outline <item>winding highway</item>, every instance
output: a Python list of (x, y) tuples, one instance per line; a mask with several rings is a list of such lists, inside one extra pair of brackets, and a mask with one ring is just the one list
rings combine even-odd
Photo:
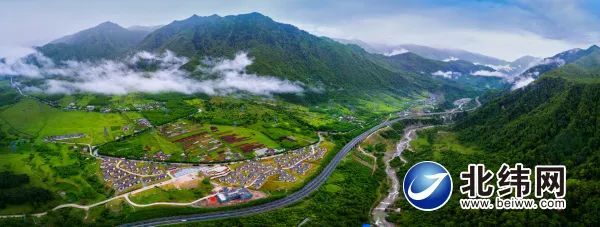
[[(449, 111), (429, 113), (424, 113), (410, 114), (398, 117), (392, 120), (388, 119), (364, 132), (351, 140), (340, 150), (321, 172), (321, 173), (305, 185), (304, 187), (284, 198), (254, 206), (247, 207), (233, 210), (220, 211), (188, 215), (175, 216), (151, 219), (142, 221), (124, 224), (120, 226), (152, 226), (174, 224), (180, 223), (211, 220), (244, 216), (266, 212), (290, 205), (300, 201), (308, 196), (317, 189), (325, 182), (345, 156), (357, 145), (372, 133), (382, 128), (390, 125), (401, 120), (422, 117), (451, 114), (470, 111), (477, 108), (482, 105), (477, 98), (475, 99), (477, 106), (468, 110), (460, 110), (454, 109)], [(55, 208), (54, 210), (66, 207), (73, 207), (85, 209), (89, 209), (88, 206), (73, 204), (65, 204)], [(13, 82), (11, 77), (11, 85), (15, 87), (21, 95), (25, 96), (17, 85)], [(1, 217), (20, 217), (25, 215), (6, 215)], [(38, 214), (34, 214), (34, 216), (44, 216), (46, 212)], [(91, 153), (94, 157), (98, 154)], [(110, 199), (111, 200), (119, 197), (115, 197)], [(92, 206), (98, 205), (94, 203)]]
[[(308, 196), (317, 189), (325, 182), (345, 156), (357, 145), (372, 133), (382, 128), (390, 125), (401, 120), (419, 117), (423, 117), (439, 115), (452, 114), (462, 112), (470, 111), (482, 105), (476, 97), (477, 107), (467, 110), (455, 110), (441, 112), (418, 114), (411, 114), (399, 117), (391, 120), (387, 119), (381, 123), (373, 127), (354, 138), (345, 145), (326, 166), (321, 173), (305, 185), (304, 187), (284, 198), (254, 206), (247, 207), (233, 210), (220, 211), (188, 215), (165, 217), (124, 224), (120, 226), (152, 226), (211, 220), (244, 216), (266, 212), (290, 205), (300, 201)], [(67, 204), (54, 208), (59, 209), (65, 207), (71, 207), (85, 208), (89, 207), (73, 204)], [(21, 95), (25, 96), (17, 85), (13, 82), (11, 77), (11, 83), (18, 91)], [(45, 215), (46, 213), (35, 214), (38, 215)], [(92, 150), (90, 145), (90, 151)]]
[(286, 197), (281, 199), (254, 206), (232, 210), (220, 211), (188, 215), (175, 216), (152, 219), (136, 222), (120, 225), (123, 226), (150, 226), (165, 225), (189, 222), (203, 221), (244, 216), (266, 212), (290, 205), (300, 201), (308, 196), (322, 185), (328, 178), (344, 157), (358, 144), (371, 134), (379, 129), (390, 125), (401, 120), (419, 117), (423, 117), (458, 113), (472, 110), (479, 107), (480, 103), (476, 99), (478, 106), (470, 110), (458, 111), (455, 110), (442, 112), (415, 114), (399, 117), (391, 120), (387, 120), (373, 127), (354, 138), (343, 147), (319, 174), (302, 188)]
[(360, 142), (370, 134), (375, 131), (383, 127), (385, 127), (402, 119), (407, 119), (404, 117), (388, 121), (386, 121), (364, 132), (347, 143), (335, 156), (319, 175), (299, 190), (284, 198), (270, 202), (254, 206), (233, 210), (222, 211), (189, 215), (169, 217), (153, 219), (137, 222), (121, 225), (124, 226), (151, 226), (172, 224), (186, 222), (201, 221), (225, 218), (237, 217), (260, 213), (276, 209), (298, 202), (306, 197), (324, 183), (344, 157), (347, 154)]

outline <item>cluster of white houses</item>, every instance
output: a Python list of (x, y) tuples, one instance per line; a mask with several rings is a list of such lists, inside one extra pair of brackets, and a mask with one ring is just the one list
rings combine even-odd
[(82, 138), (86, 136), (84, 133), (76, 133), (72, 134), (65, 134), (63, 135), (49, 136), (44, 139), (49, 142), (59, 141), (71, 139), (75, 139)]
[(277, 181), (288, 182), (293, 182), (297, 180), (296, 176), (293, 175), (292, 172), (302, 175), (306, 174), (312, 166), (308, 161), (315, 161), (322, 158), (326, 151), (324, 148), (319, 147), (315, 144), (310, 146), (294, 150), (276, 157), (272, 158), (273, 162), (269, 162), (264, 159), (260, 161), (255, 161), (253, 160), (245, 162), (234, 170), (228, 173), (227, 175), (216, 178), (220, 181), (232, 185), (243, 187), (250, 187), (255, 189), (259, 189), (265, 184), (269, 177), (277, 175)]
[(143, 167), (138, 166), (138, 161), (130, 161), (117, 158), (110, 158), (106, 157), (103, 158), (100, 166), (102, 171), (104, 181), (108, 183), (118, 192), (128, 191), (142, 186), (151, 184), (165, 180), (169, 178), (167, 174), (159, 164), (150, 162), (145, 162)]
[(139, 111), (166, 110), (165, 103), (161, 102), (155, 102), (140, 104), (134, 104), (129, 107), (111, 107), (91, 105), (78, 105), (72, 101), (71, 103), (64, 107), (64, 110), (70, 111), (81, 110), (93, 112), (93, 111), (97, 111), (105, 113), (114, 112), (125, 112), (134, 110)]

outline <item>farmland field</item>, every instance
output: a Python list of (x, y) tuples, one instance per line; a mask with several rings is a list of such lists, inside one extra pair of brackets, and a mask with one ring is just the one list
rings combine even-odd
[[(261, 131), (246, 127), (195, 123), (189, 120), (181, 119), (176, 121), (121, 140), (102, 145), (99, 149), (100, 153), (112, 156), (140, 159), (194, 162), (220, 162), (234, 160), (239, 160), (256, 157), (254, 151), (262, 148), (271, 149), (275, 152), (293, 148), (303, 147), (318, 141), (313, 138), (279, 129), (269, 129), (259, 128), (263, 130)], [(271, 136), (277, 137), (275, 141)], [(266, 135), (263, 131), (270, 135)]]
[(111, 156), (124, 157), (139, 159), (142, 159), (146, 156), (151, 156), (159, 152), (175, 157), (179, 157), (183, 152), (182, 148), (176, 144), (169, 141), (163, 137), (154, 129), (151, 129), (146, 131), (122, 140), (112, 142), (105, 144), (99, 148), (99, 153)]

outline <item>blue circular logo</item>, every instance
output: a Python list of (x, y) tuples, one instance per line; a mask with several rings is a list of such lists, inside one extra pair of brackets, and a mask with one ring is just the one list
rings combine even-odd
[(403, 181), (403, 191), (406, 198), (412, 206), (420, 210), (427, 211), (432, 211), (438, 209), (447, 203), (452, 193), (452, 180), (450, 174), (447, 169), (438, 163), (430, 161), (423, 161), (412, 166), (407, 172)]

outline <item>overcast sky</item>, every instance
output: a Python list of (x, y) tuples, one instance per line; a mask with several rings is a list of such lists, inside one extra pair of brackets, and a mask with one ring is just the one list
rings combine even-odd
[(181, 1), (137, 0), (117, 1), (113, 0), (93, 1), (61, 0), (50, 1), (40, 0), (0, 0), (0, 57), (15, 57), (31, 51), (30, 46), (42, 45), (52, 40), (107, 21), (112, 21), (123, 26), (167, 24), (174, 20), (184, 19), (194, 14), (202, 16), (214, 14), (225, 15), (254, 12), (259, 12), (279, 21), (295, 25), (314, 34), (337, 38), (358, 39), (368, 42), (387, 44), (402, 44), (409, 43), (440, 47), (464, 49), (509, 60), (525, 55), (544, 57), (569, 49), (599, 43), (600, 37), (600, 1), (557, 0), (505, 1), (484, 1), (453, 0), (439, 1), (425, 0), (405, 1), (393, 0), (387, 1), (355, 0), (333, 1), (312, 0), (296, 1), (237, 1), (229, 0), (207, 1)]

